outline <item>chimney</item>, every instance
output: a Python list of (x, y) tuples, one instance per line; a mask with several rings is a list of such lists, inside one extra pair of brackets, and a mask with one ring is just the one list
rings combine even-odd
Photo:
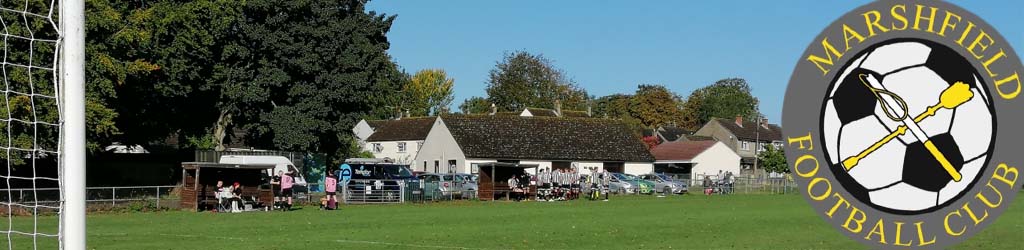
[(405, 112), (404, 117), (411, 117), (411, 115), (409, 109), (406, 109)]
[(496, 105), (492, 103), (491, 106), (491, 110), (489, 115), (494, 115), (498, 112), (497, 111)]
[(554, 107), (556, 115), (557, 116), (561, 117), (562, 115), (562, 109), (561, 104), (559, 100), (555, 100), (554, 103)]
[(764, 118), (763, 117), (761, 126), (767, 129), (768, 127), (769, 129), (769, 122), (768, 118)]
[(743, 117), (741, 115), (737, 115), (735, 119), (736, 126), (743, 127)]

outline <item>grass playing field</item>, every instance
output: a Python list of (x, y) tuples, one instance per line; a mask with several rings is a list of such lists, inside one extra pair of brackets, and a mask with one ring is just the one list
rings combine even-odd
[[(423, 204), (346, 206), (340, 211), (321, 211), (312, 206), (289, 212), (256, 212), (236, 214), (177, 212), (108, 214), (91, 215), (88, 219), (88, 239), (90, 248), (99, 249), (428, 249), (770, 249), (859, 249), (864, 248), (841, 235), (813, 213), (799, 195), (743, 195), (706, 197), (697, 195), (662, 198), (650, 197), (615, 197), (609, 202), (576, 201), (572, 202), (452, 202)], [(958, 246), (959, 249), (1018, 249), (1024, 232), (1024, 202), (1016, 202), (996, 223), (972, 239)], [(30, 248), (31, 240), (16, 236), (15, 248)], [(31, 226), (31, 217), (17, 217), (15, 227)], [(54, 217), (41, 217), (41, 222), (52, 221)], [(49, 242), (41, 242), (41, 246), (49, 246)]]

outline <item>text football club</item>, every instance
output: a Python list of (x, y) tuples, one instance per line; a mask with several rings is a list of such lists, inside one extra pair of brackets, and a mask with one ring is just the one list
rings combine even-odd
[(1020, 72), (1024, 71), (1017, 54), (994, 28), (972, 13), (946, 1), (875, 1), (849, 12), (831, 24), (813, 40), (800, 58), (789, 84), (784, 102), (783, 119), (787, 158), (801, 191), (817, 213), (842, 233), (873, 248), (940, 248), (961, 242), (990, 224), (1009, 206), (1021, 187), (1019, 168), (1024, 162), (1014, 144), (1024, 141), (1024, 133), (1018, 132), (1024, 125), (1024, 111), (1018, 97), (1021, 92)]

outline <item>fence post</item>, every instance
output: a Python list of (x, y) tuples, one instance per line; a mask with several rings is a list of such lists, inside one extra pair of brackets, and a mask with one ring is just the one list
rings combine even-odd
[(159, 211), (160, 207), (160, 188), (158, 185), (156, 188), (156, 207)]
[(112, 200), (111, 198), (112, 205), (116, 205), (116, 187), (112, 187)]

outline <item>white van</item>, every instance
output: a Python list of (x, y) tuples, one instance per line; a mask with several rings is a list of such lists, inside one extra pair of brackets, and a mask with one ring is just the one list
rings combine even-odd
[(307, 183), (302, 174), (287, 157), (281, 156), (266, 156), (244, 155), (224, 155), (219, 159), (219, 163), (224, 164), (257, 165), (274, 165), (273, 171), (268, 169), (268, 176), (273, 176), (280, 171), (291, 172), (295, 173), (294, 178), (295, 181), (293, 189), (295, 193), (306, 193), (308, 189)]

